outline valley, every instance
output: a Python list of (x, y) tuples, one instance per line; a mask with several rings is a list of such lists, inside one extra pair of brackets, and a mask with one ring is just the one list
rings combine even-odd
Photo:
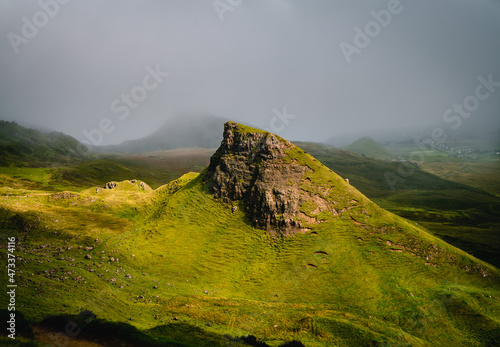
[[(256, 345), (258, 340), (271, 346), (293, 345), (318, 346), (345, 345), (450, 345), (490, 345), (498, 342), (500, 270), (443, 241), (448, 234), (451, 241), (486, 252), (496, 252), (497, 234), (496, 196), (419, 171), (394, 193), (383, 182), (383, 173), (396, 163), (379, 161), (312, 143), (290, 143), (267, 133), (233, 123), (224, 133), (230, 144), (215, 157), (211, 149), (172, 150), (138, 155), (106, 155), (103, 159), (57, 168), (1, 168), (1, 235), (17, 237), (17, 283), (22, 290), (17, 299), (17, 313), (22, 316), (18, 341), (59, 344), (70, 343), (111, 345), (194, 346)], [(284, 205), (298, 198), (297, 209), (285, 209), (256, 217), (245, 194), (215, 196), (210, 176), (229, 165), (237, 170), (227, 172), (225, 192), (252, 191), (259, 186)], [(271, 178), (304, 167), (301, 177), (279, 187)], [(301, 230), (281, 237), (274, 225), (296, 225), (300, 222)], [(248, 180), (236, 160), (249, 160), (252, 179)], [(67, 332), (67, 322), (74, 322), (79, 330)], [(481, 206), (474, 216), (470, 198)], [(489, 218), (487, 224), (476, 226), (476, 219)], [(254, 218), (269, 220), (270, 224), (255, 223)], [(402, 218), (377, 206), (369, 198), (388, 210), (407, 218)]]

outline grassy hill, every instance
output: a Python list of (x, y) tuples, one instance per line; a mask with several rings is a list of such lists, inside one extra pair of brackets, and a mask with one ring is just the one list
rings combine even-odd
[[(217, 168), (222, 162), (239, 165), (239, 152), (222, 151), (202, 174), (193, 173), (153, 190), (137, 181), (118, 182), (112, 189), (93, 188), (80, 192), (50, 192), (1, 186), (0, 231), (3, 236), (17, 236), (17, 282), (22, 291), (17, 298), (17, 309), (30, 324), (24, 333), (28, 342), (32, 333), (38, 341), (51, 342), (53, 338), (63, 338), (68, 322), (73, 321), (80, 330), (70, 341), (112, 343), (111, 337), (125, 337), (130, 345), (198, 346), (256, 345), (256, 339), (274, 347), (299, 339), (305, 346), (400, 345), (497, 345), (500, 341), (500, 271), (439, 239), (413, 223), (380, 208), (340, 177), (302, 150), (268, 134), (238, 125), (226, 142), (257, 154), (247, 160), (256, 180), (240, 186), (236, 175), (228, 178), (234, 185), (250, 192), (257, 186), (280, 201), (278, 194), (298, 193), (299, 211), (288, 218), (302, 218), (304, 230), (284, 238), (255, 226), (248, 200), (215, 199), (214, 193)], [(288, 168), (304, 168), (304, 174), (296, 180), (282, 186), (270, 179), (283, 173)], [(283, 149), (283, 156), (276, 154), (277, 148)], [(6, 260), (6, 252), (0, 252), (0, 258)]]
[[(411, 175), (404, 177), (399, 176), (400, 165), (410, 165), (397, 162), (386, 162), (360, 156), (356, 154), (314, 143), (295, 143), (304, 149), (328, 167), (343, 177), (349, 179), (351, 184), (380, 205), (394, 213), (417, 222), (428, 229), (434, 234), (459, 247), (496, 266), (500, 266), (500, 240), (498, 233), (500, 226), (500, 198), (479, 189), (456, 182), (450, 181), (414, 167)], [(395, 185), (388, 184), (387, 174), (396, 175), (400, 178)], [(495, 182), (495, 176), (491, 175), (490, 179)]]
[(342, 149), (359, 154), (363, 156), (381, 160), (392, 160), (394, 157), (394, 155), (381, 145), (369, 137), (364, 137), (355, 141), (349, 145), (342, 148)]
[(0, 167), (14, 166), (45, 167), (69, 163), (79, 162), (90, 159), (90, 153), (86, 147), (70, 136), (58, 132), (44, 133), (36, 130), (23, 127), (14, 122), (0, 121)]

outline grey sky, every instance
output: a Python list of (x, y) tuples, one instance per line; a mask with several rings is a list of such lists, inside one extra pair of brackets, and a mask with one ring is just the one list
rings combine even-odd
[[(121, 0), (73, 0), (59, 7), (58, 12), (31, 38), (17, 45), (17, 55), (11, 43), (13, 33), (22, 37), (23, 16), (33, 23), (33, 16), (42, 9), (37, 1), (1, 0), (0, 8), (0, 118), (49, 127), (84, 140), (82, 131), (97, 128), (104, 117), (111, 120), (114, 131), (103, 136), (103, 145), (148, 135), (174, 114), (189, 112), (206, 112), (269, 129), (274, 108), (295, 115), (279, 134), (293, 140), (323, 140), (341, 133), (432, 124), (448, 129), (456, 122), (445, 123), (441, 117), (447, 109), (475, 92), (479, 75), (500, 82), (500, 0), (401, 0), (398, 11), (362, 51), (352, 55), (349, 64), (339, 46), (343, 42), (354, 46), (355, 26), (364, 30), (366, 24), (374, 19), (370, 11), (386, 10), (392, 1), (276, 0), (245, 0), (225, 13), (221, 22), (212, 0), (141, 1)], [(159, 70), (171, 73), (159, 83), (149, 77), (149, 86), (157, 84), (125, 119), (118, 118), (124, 113), (110, 110), (114, 101), (143, 83), (148, 67), (155, 69), (159, 63)], [(500, 87), (496, 88), (460, 126), (489, 128), (500, 125)], [(238, 0), (220, 0), (235, 5)], [(47, 3), (57, 0), (42, 0)]]

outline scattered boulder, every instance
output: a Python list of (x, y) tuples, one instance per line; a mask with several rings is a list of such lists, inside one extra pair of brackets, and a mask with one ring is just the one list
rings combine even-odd
[(140, 185), (141, 189), (142, 189), (146, 191), (151, 191), (152, 189), (151, 187), (144, 182), (141, 182)]
[(118, 183), (116, 182), (109, 182), (104, 185), (104, 189), (112, 189), (118, 186)]

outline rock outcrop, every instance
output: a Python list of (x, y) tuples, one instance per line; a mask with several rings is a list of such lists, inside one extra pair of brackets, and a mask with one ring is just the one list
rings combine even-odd
[(305, 173), (312, 170), (309, 166), (300, 164), (295, 160), (285, 160), (290, 150), (296, 148), (293, 144), (273, 134), (243, 126), (233, 122), (225, 123), (223, 142), (211, 159), (205, 179), (205, 183), (209, 183), (215, 197), (221, 199), (227, 203), (242, 201), (245, 207), (247, 215), (255, 227), (269, 231), (274, 236), (289, 236), (307, 229), (308, 224), (318, 223), (317, 219), (309, 217), (301, 211), (301, 207), (309, 201), (315, 201), (315, 206), (319, 206), (317, 210), (334, 212), (332, 204), (320, 195), (315, 195), (302, 189), (300, 185)]

